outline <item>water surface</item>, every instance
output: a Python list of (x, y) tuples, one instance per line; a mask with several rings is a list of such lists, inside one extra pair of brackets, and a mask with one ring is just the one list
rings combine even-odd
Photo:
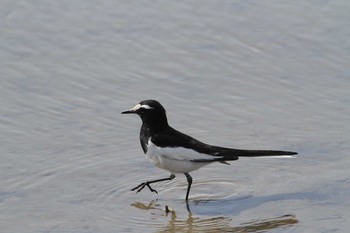
[[(334, 1), (203, 1), (178, 2), (160, 1), (64, 1), (3, 1), (0, 7), (0, 149), (0, 232), (248, 232), (264, 231), (272, 232), (345, 232), (349, 229), (350, 207), (350, 156), (350, 81), (349, 77), (350, 45), (350, 4), (346, 0)], [(157, 98), (167, 109), (169, 121), (172, 126), (205, 142), (236, 148), (293, 150), (299, 152), (298, 159), (240, 159), (231, 165), (213, 164), (191, 174), (194, 180), (188, 205), (184, 201), (187, 184), (184, 175), (178, 175), (174, 180), (153, 185), (160, 195), (145, 190), (137, 194), (129, 190), (146, 179), (159, 179), (170, 175), (154, 167), (146, 161), (139, 144), (138, 134), (141, 123), (139, 117), (120, 115), (121, 111), (132, 107), (142, 99)]]

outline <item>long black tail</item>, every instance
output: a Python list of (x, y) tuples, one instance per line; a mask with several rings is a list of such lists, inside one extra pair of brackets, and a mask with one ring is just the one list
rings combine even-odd
[(277, 157), (275, 158), (282, 157), (280, 158), (287, 157), (292, 158), (299, 153), (291, 151), (273, 150), (255, 150), (237, 149), (206, 145), (206, 149), (210, 148), (209, 149), (209, 151), (202, 151), (205, 153), (210, 154), (215, 157), (212, 159), (200, 159), (190, 160), (193, 162), (214, 162), (214, 161), (223, 163), (228, 164), (226, 161), (231, 161), (239, 159), (239, 157)]
[(296, 155), (299, 153), (290, 151), (268, 150), (248, 150), (236, 149), (235, 151), (235, 155), (238, 157), (251, 157), (270, 156), (286, 156), (295, 157), (292, 155)]

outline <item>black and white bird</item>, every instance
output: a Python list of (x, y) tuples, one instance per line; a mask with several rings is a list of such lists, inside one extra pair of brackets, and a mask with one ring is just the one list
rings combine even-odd
[(146, 185), (150, 191), (157, 193), (149, 184), (175, 179), (175, 174), (183, 173), (187, 177), (188, 185), (186, 195), (186, 202), (188, 199), (192, 182), (192, 178), (189, 173), (211, 163), (216, 162), (228, 164), (228, 161), (236, 160), (240, 157), (280, 156), (283, 157), (292, 157), (298, 153), (290, 151), (268, 150), (251, 150), (235, 149), (209, 145), (176, 130), (169, 125), (167, 120), (166, 111), (162, 105), (157, 100), (144, 100), (131, 109), (121, 113), (124, 114), (135, 114), (139, 115), (142, 121), (142, 126), (140, 132), (140, 138), (141, 146), (147, 159), (155, 166), (170, 172), (170, 177), (156, 180), (146, 181), (130, 190), (140, 192)]

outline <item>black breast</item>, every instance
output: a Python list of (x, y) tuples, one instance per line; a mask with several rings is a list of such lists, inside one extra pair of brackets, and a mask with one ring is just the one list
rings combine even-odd
[(147, 125), (143, 124), (140, 131), (140, 140), (141, 146), (145, 154), (147, 153), (147, 150), (148, 142), (151, 136), (150, 129)]

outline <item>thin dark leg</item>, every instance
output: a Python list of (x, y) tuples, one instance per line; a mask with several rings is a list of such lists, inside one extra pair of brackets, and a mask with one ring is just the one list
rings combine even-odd
[(188, 201), (188, 198), (192, 182), (192, 178), (189, 173), (184, 173), (186, 177), (188, 182), (188, 186), (186, 196), (186, 201)]
[(190, 215), (192, 214), (189, 204), (188, 200), (186, 200), (186, 206), (187, 210)]
[(156, 180), (148, 181), (142, 183), (136, 187), (130, 190), (130, 191), (134, 191), (137, 190), (137, 193), (141, 191), (146, 185), (152, 193), (153, 192), (154, 192), (158, 194), (158, 192), (152, 188), (151, 188), (150, 184), (153, 183), (164, 181), (171, 180), (175, 178), (175, 175), (173, 174), (171, 174), (169, 178), (165, 178)]

